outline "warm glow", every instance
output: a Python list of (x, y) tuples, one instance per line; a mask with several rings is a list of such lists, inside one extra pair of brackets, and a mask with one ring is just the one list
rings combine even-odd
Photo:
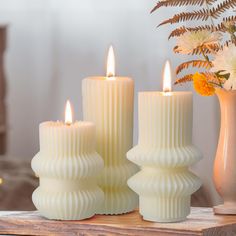
[(73, 120), (72, 122), (72, 112), (71, 105), (69, 100), (68, 99), (66, 103), (65, 116), (65, 123), (68, 125), (72, 124)]
[(163, 81), (163, 92), (171, 92), (172, 89), (171, 86), (172, 81), (171, 70), (170, 62), (167, 60), (164, 68)]
[(115, 62), (114, 51), (112, 46), (109, 47), (109, 48), (107, 60), (107, 77), (110, 78), (115, 76)]

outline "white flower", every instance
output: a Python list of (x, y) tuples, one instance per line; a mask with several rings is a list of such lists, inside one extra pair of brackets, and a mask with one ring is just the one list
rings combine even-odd
[(201, 31), (192, 32), (188, 31), (182, 35), (177, 39), (177, 46), (176, 51), (183, 54), (188, 54), (193, 52), (193, 50), (203, 45), (216, 44), (218, 44), (222, 37), (221, 33), (217, 32), (213, 32), (205, 30)]
[(216, 55), (215, 58), (212, 63), (213, 63), (213, 66), (212, 71), (215, 72), (223, 70), (226, 72), (224, 73), (229, 73), (230, 75), (229, 79), (224, 83), (224, 88), (228, 90), (232, 89), (235, 90), (236, 88), (236, 46), (232, 44), (228, 46), (224, 46), (223, 50), (219, 51)]

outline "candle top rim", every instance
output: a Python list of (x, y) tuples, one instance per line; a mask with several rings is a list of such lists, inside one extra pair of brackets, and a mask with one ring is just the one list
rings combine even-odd
[[(140, 91), (139, 94), (142, 95), (146, 95), (144, 94), (151, 95), (164, 96), (164, 94), (169, 94), (173, 96), (182, 95), (190, 95), (194, 94), (190, 91), (172, 91), (168, 92), (158, 91)], [(168, 97), (167, 95), (166, 97)]]
[(91, 127), (95, 126), (93, 122), (85, 121), (77, 121), (77, 120), (69, 125), (62, 121), (58, 121), (60, 120), (56, 121), (47, 121), (40, 123), (40, 127), (45, 126), (43, 127), (48, 126), (56, 128), (59, 128), (64, 126), (67, 127), (83, 127), (81, 126)]
[[(132, 81), (134, 80), (130, 77), (122, 76), (115, 76), (111, 77), (103, 76), (89, 76), (91, 77), (86, 77), (85, 80), (87, 79), (88, 80), (106, 81), (110, 82), (114, 81), (128, 81), (128, 80)], [(111, 79), (114, 78), (116, 79)]]

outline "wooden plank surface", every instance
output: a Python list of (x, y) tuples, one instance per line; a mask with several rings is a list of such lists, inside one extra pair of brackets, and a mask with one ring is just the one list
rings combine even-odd
[(85, 236), (90, 235), (131, 235), (144, 236), (148, 235), (163, 236), (171, 236), (175, 235), (188, 236), (202, 235), (207, 236), (232, 236), (236, 235), (236, 216), (226, 216), (214, 215), (211, 208), (192, 208), (191, 214), (185, 222), (166, 224), (155, 223), (143, 221), (137, 211), (131, 213), (118, 216), (111, 216), (97, 215), (90, 219), (81, 221), (58, 221), (48, 220), (40, 216), (38, 212), (31, 212), (27, 211), (17, 212), (12, 212), (8, 211), (0, 212), (0, 234), (5, 235), (9, 234), (14, 235), (63, 235), (70, 236), (77, 235), (81, 235)]

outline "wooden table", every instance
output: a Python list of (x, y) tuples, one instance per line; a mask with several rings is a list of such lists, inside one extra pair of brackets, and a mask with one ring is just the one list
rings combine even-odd
[(192, 208), (192, 212), (187, 221), (178, 223), (164, 224), (148, 222), (143, 221), (137, 211), (128, 214), (117, 216), (108, 216), (98, 215), (88, 220), (78, 221), (58, 221), (48, 220), (42, 217), (36, 212), (25, 211), (17, 212), (12, 212), (8, 211), (0, 212), (0, 235), (6, 235), (8, 234), (13, 235), (64, 235), (68, 236), (79, 235), (83, 236), (92, 235), (126, 235), (145, 236), (149, 235), (162, 236), (171, 236), (175, 235), (188, 236), (202, 235), (207, 236), (232, 236), (236, 235), (236, 216), (226, 216), (214, 215), (211, 208)]

